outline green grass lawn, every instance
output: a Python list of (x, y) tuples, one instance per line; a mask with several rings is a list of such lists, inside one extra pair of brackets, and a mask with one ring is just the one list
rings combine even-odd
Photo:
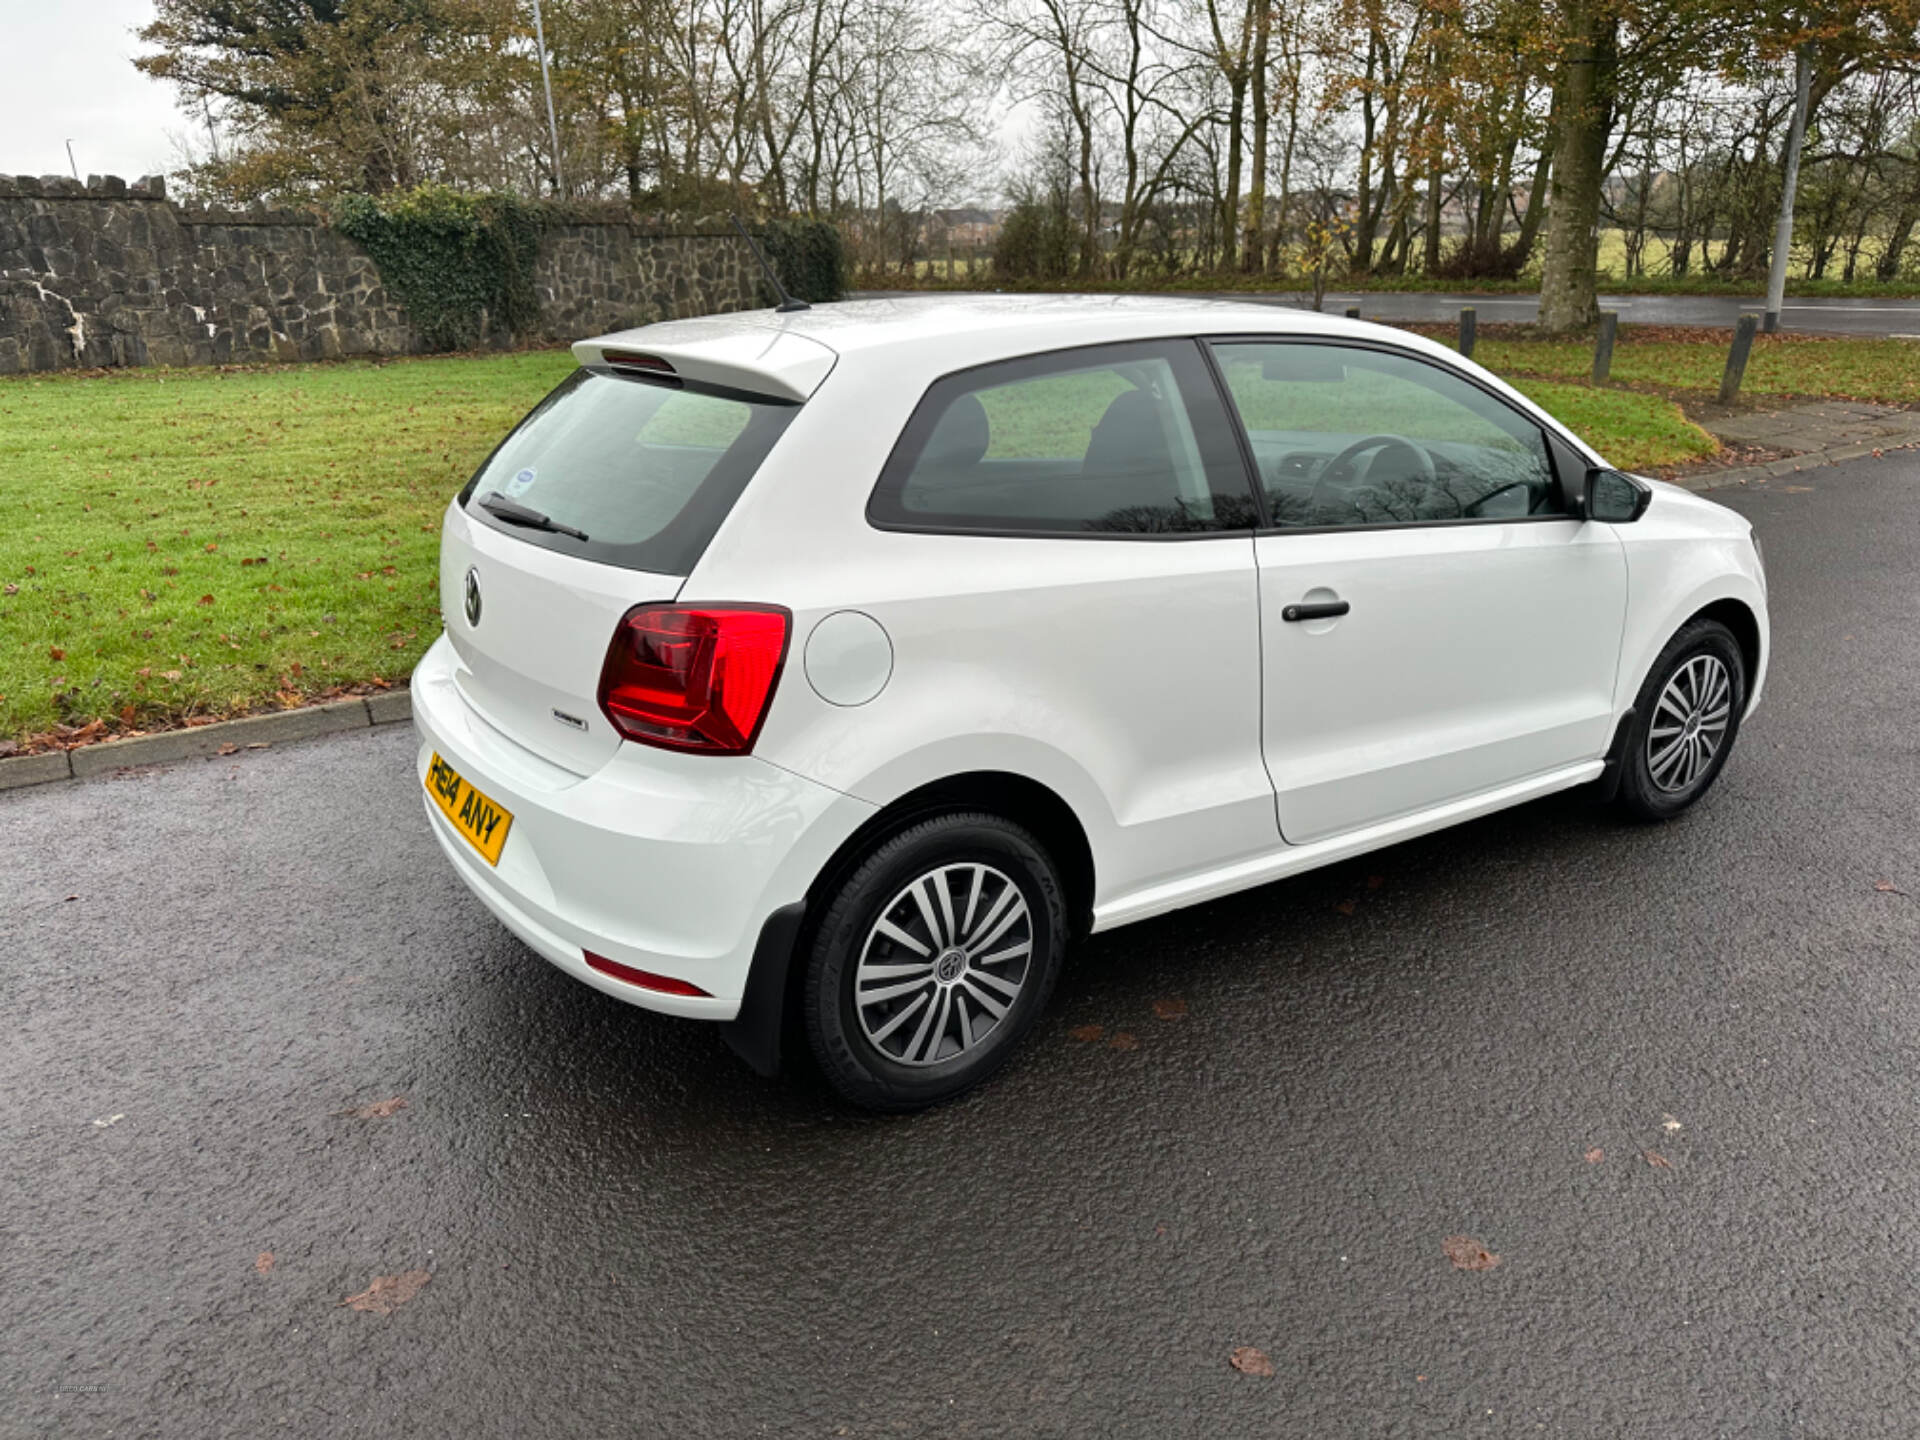
[(7, 481), (10, 522), (0, 530), (0, 739), (103, 720), (116, 731), (312, 698), (341, 687), (402, 678), (439, 629), (435, 575), (439, 519), (450, 497), (511, 424), (574, 365), (565, 350), (481, 358), (214, 371), (135, 370), (106, 375), (27, 377), (0, 381), (0, 473)]
[[(510, 426), (574, 365), (564, 350), (496, 356), (258, 368), (18, 377), (0, 381), (0, 465), (13, 515), (0, 534), (0, 741), (100, 724), (105, 734), (294, 703), (403, 677), (438, 632), (436, 563), (439, 522), (447, 501)], [(1644, 469), (1711, 453), (1713, 443), (1663, 394), (1593, 389), (1558, 377), (1585, 372), (1585, 348), (1483, 340), (1479, 358), (1520, 373), (1519, 385), (1619, 464)], [(1920, 349), (1873, 341), (1835, 343), (1858, 351), (1814, 352), (1811, 342), (1756, 347), (1755, 386), (1853, 393), (1856, 386), (1912, 392)], [(1718, 379), (1719, 347), (1639, 347), (1623, 338), (1615, 374)], [(1895, 374), (1893, 356), (1914, 357)]]
[[(1807, 394), (1901, 404), (1920, 402), (1920, 342), (1890, 339), (1841, 339), (1756, 335), (1742, 390), (1743, 399)], [(1720, 343), (1636, 338), (1634, 326), (1620, 328), (1610, 375), (1615, 383), (1651, 385), (1710, 396), (1717, 392), (1732, 334)], [(1500, 337), (1482, 333), (1476, 344), (1473, 359), (1502, 375), (1582, 379), (1590, 373), (1593, 349), (1592, 339), (1564, 341)]]

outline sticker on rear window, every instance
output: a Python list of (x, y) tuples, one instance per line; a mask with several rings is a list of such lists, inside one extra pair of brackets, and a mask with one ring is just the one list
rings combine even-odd
[(536, 470), (530, 466), (520, 470), (509, 480), (504, 488), (504, 493), (510, 498), (517, 498), (525, 493), (533, 484), (536, 478)]

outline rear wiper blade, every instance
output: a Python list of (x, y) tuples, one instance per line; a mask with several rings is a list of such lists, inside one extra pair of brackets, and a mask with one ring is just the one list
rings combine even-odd
[(585, 542), (590, 538), (585, 532), (555, 521), (545, 514), (517, 502), (497, 492), (490, 492), (478, 502), (488, 512), (508, 523), (552, 533), (563, 534)]

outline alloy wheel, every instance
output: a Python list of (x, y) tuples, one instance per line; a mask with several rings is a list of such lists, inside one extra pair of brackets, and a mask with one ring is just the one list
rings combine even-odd
[(1674, 671), (1658, 699), (1647, 737), (1647, 771), (1655, 787), (1673, 794), (1688, 789), (1706, 773), (1724, 743), (1731, 717), (1731, 680), (1726, 666), (1718, 656), (1704, 653), (1695, 655)]
[(863, 944), (855, 974), (853, 1004), (864, 1037), (886, 1058), (901, 1065), (924, 1067), (972, 1053), (999, 1026), (1021, 994), (1033, 956), (1034, 933), (1028, 904), (1018, 885), (1000, 870), (982, 863), (962, 862), (931, 869), (908, 884), (880, 911)]

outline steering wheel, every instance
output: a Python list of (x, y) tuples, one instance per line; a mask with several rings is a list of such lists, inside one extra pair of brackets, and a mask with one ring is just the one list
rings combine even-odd
[[(1322, 488), (1359, 456), (1371, 450), (1396, 450), (1405, 452), (1413, 458), (1417, 479), (1424, 485), (1432, 485), (1436, 478), (1435, 468), (1430, 454), (1420, 445), (1402, 436), (1382, 433), (1365, 436), (1348, 445), (1326, 463), (1316, 480), (1311, 502), (1318, 505)], [(1380, 457), (1376, 455), (1368, 467), (1369, 473)]]

